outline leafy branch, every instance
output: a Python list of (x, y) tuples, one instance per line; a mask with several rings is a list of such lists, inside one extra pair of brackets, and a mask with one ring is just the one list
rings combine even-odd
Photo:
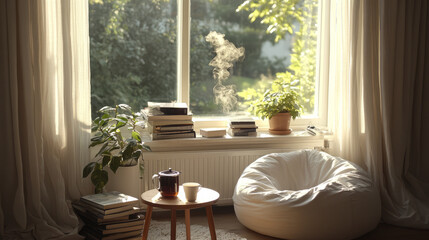
[[(249, 12), (249, 20), (252, 22), (261, 19), (261, 23), (267, 25), (267, 33), (276, 35), (276, 42), (283, 38), (288, 34), (294, 33), (294, 41), (292, 45), (291, 64), (285, 72), (277, 72), (274, 82), (284, 86), (288, 85), (292, 86), (298, 97), (299, 104), (302, 105), (302, 112), (309, 113), (314, 113), (316, 67), (317, 33), (318, 30), (317, 19), (318, 0), (272, 0), (268, 1), (264, 0), (248, 0), (238, 7), (236, 11), (245, 11)], [(246, 104), (250, 105), (249, 111), (254, 112), (255, 107), (254, 104), (258, 104), (264, 97), (264, 91), (255, 92), (250, 88), (238, 93), (238, 95), (246, 100)], [(276, 88), (273, 84), (271, 92)]]

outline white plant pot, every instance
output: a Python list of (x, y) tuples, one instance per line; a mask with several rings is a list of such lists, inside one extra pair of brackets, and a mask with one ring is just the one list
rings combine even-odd
[(143, 190), (143, 186), (142, 179), (140, 179), (139, 166), (138, 164), (134, 166), (124, 167), (119, 167), (115, 174), (109, 168), (108, 170), (109, 174), (109, 178), (108, 182), (106, 186), (106, 191), (117, 191), (140, 199), (140, 195), (141, 195)]

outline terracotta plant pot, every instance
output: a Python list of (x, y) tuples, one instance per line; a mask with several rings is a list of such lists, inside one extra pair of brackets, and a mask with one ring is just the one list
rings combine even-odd
[(270, 119), (269, 120), (269, 127), (270, 125), (269, 132), (270, 134), (279, 135), (287, 135), (291, 133), (293, 131), (289, 128), (290, 126), (291, 117), (290, 113), (279, 113), (275, 115)]

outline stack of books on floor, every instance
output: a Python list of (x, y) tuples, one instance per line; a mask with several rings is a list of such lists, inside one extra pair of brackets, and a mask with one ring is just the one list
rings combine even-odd
[(228, 134), (231, 136), (256, 136), (257, 134), (256, 129), (258, 128), (254, 120), (230, 120), (228, 128)]
[(84, 196), (77, 201), (72, 203), (73, 209), (78, 216), (85, 224), (81, 231), (78, 233), (89, 239), (101, 239), (105, 240), (124, 239), (141, 239), (144, 222), (144, 216), (140, 208), (137, 207), (138, 199), (115, 191), (113, 192), (103, 193)]
[(188, 113), (188, 109), (186, 103), (157, 103), (149, 102), (148, 107), (143, 113), (148, 122), (147, 126), (153, 140), (171, 139), (186, 138), (195, 138), (196, 134), (194, 130), (194, 124), (192, 120), (192, 115)]

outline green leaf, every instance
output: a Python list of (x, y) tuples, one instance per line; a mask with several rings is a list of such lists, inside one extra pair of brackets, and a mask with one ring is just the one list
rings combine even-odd
[(124, 142), (120, 129), (116, 129), (115, 134), (115, 142), (116, 140), (122, 149), (124, 146)]
[(109, 142), (105, 142), (104, 144), (99, 151), (95, 156), (96, 157), (105, 152), (109, 147)]
[(127, 122), (125, 122), (121, 120), (122, 121), (118, 121), (115, 127), (116, 128), (120, 128), (126, 125)]
[(105, 167), (110, 162), (111, 158), (111, 156), (109, 155), (105, 155), (102, 160), (102, 167)]
[(98, 141), (92, 142), (89, 146), (89, 147), (93, 147), (100, 144), (104, 143), (108, 140), (105, 138), (102, 139)]
[(130, 106), (126, 104), (119, 104), (118, 107), (123, 110), (126, 110), (131, 112), (132, 111)]
[(96, 163), (97, 162), (91, 162), (89, 163), (84, 167), (83, 172), (83, 178), (86, 178), (93, 170)]
[(108, 172), (104, 170), (100, 170), (96, 171), (93, 171), (91, 175), (91, 179), (92, 183), (96, 186), (102, 184), (103, 186), (107, 183), (108, 179)]
[(135, 131), (132, 131), (132, 137), (136, 140), (138, 141), (136, 142), (142, 142), (141, 136), (139, 132)]
[(147, 151), (151, 151), (151, 148), (149, 146), (142, 143), (143, 144), (138, 144), (137, 147), (138, 149)]
[(142, 151), (141, 150), (137, 150), (132, 153), (132, 158), (135, 159), (136, 159), (136, 162), (138, 160), (141, 155)]
[(111, 116), (107, 113), (103, 114), (104, 115), (100, 118), (103, 120), (109, 119), (110, 117)]
[(98, 135), (100, 136), (95, 136), (89, 140), (92, 142), (95, 142), (93, 141), (97, 142), (103, 139), (103, 135)]
[(124, 160), (127, 160), (131, 158), (132, 157), (133, 149), (134, 151), (134, 146), (136, 146), (136, 141), (134, 140), (130, 140), (125, 148), (122, 153), (122, 156)]
[(116, 172), (119, 167), (121, 163), (122, 158), (120, 157), (122, 156), (113, 156), (109, 166), (111, 170), (115, 173), (116, 173)]
[(94, 132), (98, 130), (99, 126), (97, 125), (92, 125), (91, 130), (91, 132)]
[(106, 112), (109, 112), (116, 111), (116, 109), (112, 107), (108, 106), (105, 106), (103, 107), (98, 111), (104, 113)]
[(101, 119), (99, 118), (101, 117), (98, 117), (94, 119), (93, 122), (93, 123), (98, 125)]

